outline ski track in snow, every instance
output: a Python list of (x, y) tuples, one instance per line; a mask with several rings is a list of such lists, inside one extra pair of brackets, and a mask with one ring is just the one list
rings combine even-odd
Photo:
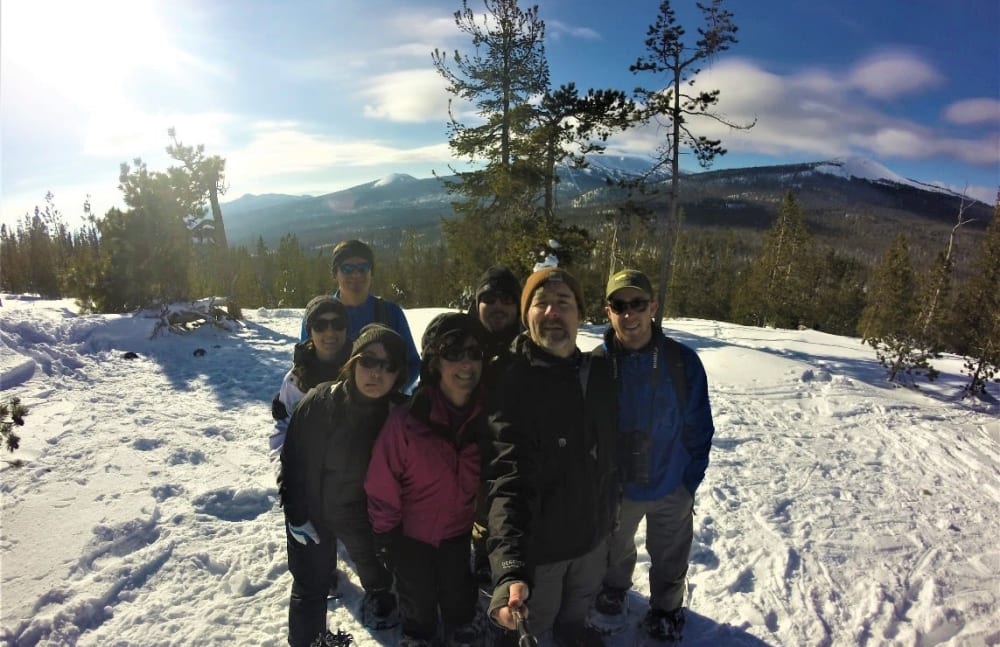
[[(131, 317), (76, 317), (69, 308), (9, 307), (0, 308), (3, 396), (17, 395), (31, 408), (18, 454), (24, 465), (2, 470), (2, 644), (16, 645), (284, 645), (290, 582), (272, 468), (266, 456), (270, 398), (287, 369), (302, 310), (255, 310), (233, 335), (213, 329), (149, 340), (152, 323)], [(809, 331), (766, 331), (708, 321), (674, 320), (667, 331), (697, 348), (708, 370), (717, 431), (708, 474), (697, 496), (685, 646), (1000, 645), (1000, 553), (995, 542), (1000, 533), (1000, 424), (995, 410), (885, 386), (879, 369), (857, 341)], [(330, 603), (329, 625), (351, 633), (358, 645), (394, 645), (397, 633), (366, 631), (356, 619), (362, 591), (342, 549), (342, 600)], [(640, 559), (630, 606), (634, 626), (646, 610), (648, 560), (639, 528)], [(408, 311), (416, 338), (437, 309)], [(593, 326), (579, 342), (584, 349), (597, 345), (600, 330)], [(634, 644), (634, 629), (609, 641), (614, 646)], [(127, 349), (140, 354), (134, 361), (120, 358)]]

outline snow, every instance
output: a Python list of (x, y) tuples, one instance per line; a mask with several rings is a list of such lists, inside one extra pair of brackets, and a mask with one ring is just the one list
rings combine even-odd
[(819, 163), (814, 167), (815, 171), (849, 179), (856, 178), (881, 183), (893, 183), (912, 187), (926, 191), (933, 191), (955, 195), (954, 192), (945, 188), (908, 179), (895, 173), (883, 165), (870, 159), (857, 156), (848, 156)]
[(410, 182), (415, 181), (414, 177), (410, 175), (397, 173), (393, 173), (385, 176), (374, 182), (373, 187), (384, 187), (395, 183)]
[[(50, 301), (4, 295), (0, 315), (0, 398), (19, 397), (30, 409), (18, 452), (2, 454), (2, 626), (0, 643), (11, 645), (284, 645), (289, 586), (281, 515), (267, 453), (269, 402), (289, 364), (302, 310), (255, 310), (233, 333), (207, 326), (185, 334), (152, 334), (157, 320), (140, 316), (76, 315), (71, 301)], [(942, 378), (916, 391), (891, 387), (869, 349), (856, 340), (818, 332), (764, 329), (681, 318), (665, 322), (669, 333), (698, 350), (708, 370), (717, 430), (706, 480), (698, 492), (689, 584), (689, 621), (685, 645), (847, 646), (852, 645), (1000, 645), (1000, 420), (997, 405), (959, 400), (961, 361), (949, 355), (936, 363)], [(371, 636), (355, 619), (361, 592), (350, 562), (340, 562), (349, 579), (343, 600), (329, 611), (329, 626), (350, 632), (361, 646), (393, 644), (393, 636)], [(639, 528), (640, 561), (630, 607), (636, 620), (644, 613), (648, 563)], [(416, 339), (439, 309), (415, 309), (406, 313)], [(587, 350), (599, 343), (600, 326), (584, 326), (579, 345)], [(628, 637), (616, 637), (611, 645), (628, 645)]]

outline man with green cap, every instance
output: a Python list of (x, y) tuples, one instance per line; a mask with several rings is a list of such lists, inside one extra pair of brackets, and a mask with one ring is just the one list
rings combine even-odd
[(613, 274), (607, 285), (605, 310), (610, 322), (602, 347), (593, 352), (608, 355), (618, 387), (617, 425), (618, 429), (619, 464), (623, 485), (619, 527), (611, 537), (607, 570), (589, 622), (607, 634), (623, 629), (628, 615), (627, 600), (638, 555), (634, 539), (640, 520), (646, 518), (646, 548), (650, 558), (650, 608), (642, 622), (642, 630), (657, 642), (680, 642), (684, 623), (684, 586), (693, 534), (693, 497), (706, 472), (714, 430), (705, 369), (694, 350), (665, 336), (661, 329), (653, 328), (651, 314), (658, 307), (649, 278), (638, 270), (626, 269)]

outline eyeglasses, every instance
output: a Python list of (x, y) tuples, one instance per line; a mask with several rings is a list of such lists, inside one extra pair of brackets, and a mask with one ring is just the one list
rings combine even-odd
[(347, 329), (347, 322), (342, 318), (321, 318), (313, 321), (310, 325), (311, 329), (316, 332), (322, 333), (329, 329), (336, 331), (342, 331)]
[(608, 304), (612, 311), (618, 314), (623, 314), (627, 311), (632, 311), (638, 313), (644, 313), (650, 304), (650, 299), (637, 298), (629, 301), (626, 301), (618, 299), (610, 300)]
[(479, 301), (487, 305), (492, 305), (498, 301), (504, 305), (512, 305), (516, 303), (516, 299), (513, 295), (503, 292), (486, 292), (479, 297)]
[(344, 263), (339, 266), (339, 271), (345, 275), (351, 275), (357, 273), (366, 274), (370, 271), (371, 267), (370, 263), (366, 262), (359, 263)]
[(459, 362), (466, 358), (472, 361), (481, 361), (484, 357), (484, 351), (480, 346), (458, 347), (452, 346), (441, 350), (440, 354), (443, 359), (452, 362)]
[(389, 373), (396, 373), (401, 367), (390, 359), (385, 359), (379, 358), (373, 355), (365, 354), (360, 354), (358, 361), (363, 368), (368, 369), (378, 369), (383, 370)]

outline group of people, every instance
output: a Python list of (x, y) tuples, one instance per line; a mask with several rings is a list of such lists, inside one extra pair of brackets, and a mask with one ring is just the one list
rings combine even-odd
[(557, 645), (596, 645), (625, 626), (637, 552), (634, 539), (640, 521), (646, 518), (646, 548), (650, 558), (650, 606), (641, 628), (656, 640), (679, 640), (683, 628), (685, 579), (693, 533), (693, 497), (705, 473), (714, 430), (704, 368), (693, 350), (665, 336), (651, 324), (657, 301), (647, 276), (629, 269), (611, 276), (605, 292), (609, 328), (601, 347), (584, 353), (575, 344), (585, 301), (579, 281), (561, 267), (537, 270), (521, 284), (507, 267), (491, 267), (479, 280), (469, 311), (439, 314), (426, 326), (418, 353), (400, 307), (370, 294), (375, 259), (369, 246), (352, 239), (334, 247), (332, 268), (338, 291), (309, 301), (303, 322), (303, 337), (273, 405), (275, 422), (269, 448), (280, 461), (279, 490), (285, 516), (289, 569), (293, 578), (289, 608), (289, 645), (306, 647), (325, 632), (327, 597), (338, 593), (337, 542), (349, 553), (364, 592), (360, 613), (364, 625), (377, 630), (401, 624), (402, 645), (483, 645), (488, 628), (478, 611), (479, 586), (492, 590), (486, 615), (495, 626), (495, 644), (511, 638), (521, 619), (529, 619), (533, 633)]

